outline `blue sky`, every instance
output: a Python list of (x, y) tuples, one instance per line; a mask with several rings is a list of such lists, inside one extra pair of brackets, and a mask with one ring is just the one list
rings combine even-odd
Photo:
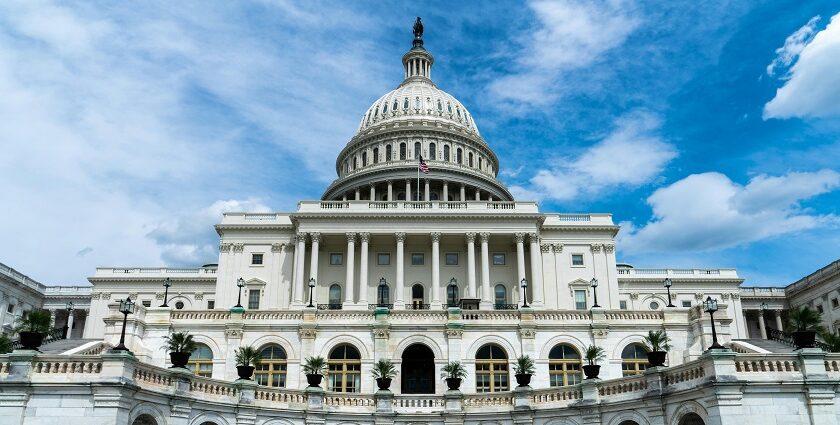
[(299, 199), (316, 199), (334, 177), (334, 157), (353, 134), (367, 106), (402, 80), (400, 57), (410, 46), (413, 17), (424, 17), (426, 46), (435, 56), (434, 81), (467, 105), (486, 139), (502, 159), (500, 177), (521, 200), (537, 199), (545, 212), (611, 212), (622, 225), (617, 257), (638, 267), (735, 267), (752, 285), (784, 285), (840, 257), (840, 71), (840, 6), (830, 1), (669, 2), (404, 2), (384, 7), (381, 2), (87, 2), (10, 1), (0, 3), (0, 169), (0, 261), (49, 284), (81, 284), (99, 266), (194, 266), (215, 261), (218, 241), (212, 226), (224, 211), (291, 211)]

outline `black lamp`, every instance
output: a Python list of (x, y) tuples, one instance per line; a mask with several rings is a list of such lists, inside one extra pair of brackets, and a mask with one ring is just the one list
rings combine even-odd
[(713, 299), (709, 296), (704, 303), (704, 311), (710, 313), (710, 319), (712, 328), (712, 332), (713, 342), (709, 349), (723, 349), (726, 348), (719, 344), (717, 339), (715, 323), (713, 317), (714, 312), (718, 311), (717, 300)]
[(386, 302), (386, 296), (388, 289), (386, 280), (383, 276), (379, 282), (377, 293), (377, 307), (385, 307), (387, 303)]
[(594, 276), (590, 282), (590, 285), (593, 289), (594, 304), (593, 304), (592, 308), (601, 308), (598, 304), (597, 297), (597, 293), (596, 289), (598, 285), (598, 280)]
[(456, 278), (452, 277), (449, 282), (449, 286), (455, 288), (455, 292), (453, 295), (452, 300), (452, 304), (447, 306), (449, 307), (453, 307), (457, 306), (458, 302), (458, 297), (457, 282)]
[(314, 278), (310, 278), (309, 283), (309, 290), (310, 288), (309, 295), (309, 303), (307, 307), (314, 307), (313, 302), (313, 292), (316, 285), (316, 282)]
[(171, 286), (171, 280), (169, 277), (165, 278), (163, 282), (163, 286), (165, 287), (165, 292), (163, 304), (159, 307), (168, 307), (168, 290)]
[(667, 307), (676, 307), (676, 306), (672, 304), (671, 296), (670, 292), (670, 288), (672, 285), (672, 281), (670, 278), (666, 278), (664, 282), (664, 286), (666, 287), (667, 291), (668, 299), (668, 303)]
[(521, 286), (523, 289), (523, 308), (525, 308), (529, 307), (527, 301), (527, 290), (528, 284), (527, 279), (523, 278), (521, 281)]
[(245, 283), (244, 279), (240, 277), (237, 281), (237, 285), (239, 289), (238, 300), (237, 305), (234, 307), (241, 308), (242, 308), (241, 301), (241, 293), (242, 289), (245, 285)]
[(65, 338), (66, 339), (70, 336), (70, 332), (72, 332), (70, 321), (70, 319), (73, 315), (74, 305), (72, 301), (68, 301), (66, 304), (66, 308), (68, 311), (68, 317), (67, 322), (64, 327), (65, 329), (66, 327), (64, 339)]
[(130, 352), (124, 343), (125, 341), (125, 333), (127, 322), (127, 316), (133, 313), (136, 305), (128, 296), (126, 299), (119, 301), (119, 312), (124, 314), (124, 319), (122, 327), (121, 336), (120, 341), (118, 345), (111, 350), (113, 351), (125, 351)]

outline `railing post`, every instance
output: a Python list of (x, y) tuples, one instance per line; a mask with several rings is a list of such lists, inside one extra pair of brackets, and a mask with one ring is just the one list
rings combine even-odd
[(444, 396), (445, 402), (445, 412), (450, 414), (459, 413), (463, 412), (463, 395), (460, 390), (447, 390)]
[(394, 394), (389, 390), (380, 390), (382, 389), (376, 391), (374, 395), (376, 410), (377, 413), (393, 413), (393, 406)]
[(305, 389), (307, 396), (307, 406), (308, 410), (317, 411), (322, 411), (324, 404), (324, 390), (320, 387), (314, 387), (310, 386)]
[(9, 354), (9, 372), (5, 382), (30, 382), (34, 359), (38, 352), (34, 350), (16, 350)]
[(514, 410), (531, 411), (531, 398), (533, 391), (532, 387), (528, 386), (518, 386), (513, 390), (514, 400)]
[(838, 421), (835, 411), (834, 402), (836, 380), (830, 380), (825, 370), (825, 352), (818, 348), (801, 348), (799, 352), (801, 371), (805, 379), (806, 388), (805, 393), (812, 424), (819, 424), (836, 425)]
[(738, 425), (745, 422), (743, 403), (743, 393), (740, 385), (732, 385), (738, 381), (735, 362), (738, 354), (730, 350), (707, 350), (700, 358), (704, 361), (705, 375), (709, 381), (713, 383), (714, 397), (709, 402), (707, 423), (714, 423), (724, 425)]
[(175, 387), (175, 395), (188, 395), (191, 391), (191, 382), (194, 375), (189, 369), (177, 367), (168, 369)]
[(123, 351), (107, 351), (101, 354), (102, 364), (101, 376), (105, 379), (112, 382), (115, 381), (121, 383), (133, 383), (134, 379), (133, 375), (136, 366), (137, 360), (131, 352)]

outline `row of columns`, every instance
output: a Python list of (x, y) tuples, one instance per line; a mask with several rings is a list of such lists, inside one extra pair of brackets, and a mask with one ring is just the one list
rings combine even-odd
[[(493, 296), (490, 286), (490, 262), (489, 249), (490, 233), (466, 232), (465, 237), (467, 248), (467, 298), (477, 298), (475, 244), (477, 236), (480, 244), (482, 304), (486, 307), (492, 306)], [(355, 303), (353, 296), (355, 292), (355, 256), (357, 235), (360, 242), (360, 292), (358, 304), (367, 304), (368, 284), (368, 264), (370, 233), (364, 232), (358, 233), (346, 232), (347, 244), (345, 270), (344, 302), (351, 305)], [(294, 303), (300, 305), (304, 303), (305, 285), (304, 270), (307, 235), (311, 243), (310, 266), (310, 279), (318, 280), (319, 248), (321, 234), (317, 232), (296, 234), (296, 247), (294, 255), (294, 293), (293, 297)], [(535, 233), (527, 234), (530, 243), (532, 303), (538, 305), (543, 303), (542, 263), (539, 236)], [(396, 258), (395, 306), (403, 307), (405, 300), (404, 292), (405, 282), (404, 269), (406, 232), (395, 232)], [(436, 307), (441, 306), (440, 291), (440, 232), (432, 232), (428, 234), (432, 243), (432, 256), (431, 304)], [(517, 286), (526, 277), (524, 250), (525, 233), (515, 233), (514, 237), (517, 253)]]
[[(423, 194), (423, 200), (429, 202), (431, 197), (430, 184), (430, 179), (423, 179), (424, 183)], [(393, 182), (389, 179), (387, 182), (387, 195), (386, 200), (390, 202), (395, 200)], [(412, 191), (412, 179), (406, 179), (405, 186), (406, 200), (413, 200)], [(449, 185), (447, 181), (443, 181), (442, 195), (441, 200), (449, 200)], [(459, 201), (463, 202), (467, 200), (467, 189), (465, 184), (460, 184)], [(369, 200), (376, 200), (376, 184), (369, 184)], [(362, 192), (362, 188), (356, 188), (352, 196), (354, 200), (361, 200)], [(474, 194), (474, 200), (481, 201), (481, 190), (476, 187)], [(349, 196), (345, 193), (342, 198), (343, 201), (347, 201)], [(493, 202), (493, 196), (488, 196), (486, 200)]]
[[(758, 320), (760, 334), (762, 339), (767, 339), (768, 337), (766, 327), (765, 319), (764, 315), (762, 311), (758, 311)], [(784, 330), (781, 316), (782, 310), (773, 310), (775, 321), (776, 329), (780, 331)]]

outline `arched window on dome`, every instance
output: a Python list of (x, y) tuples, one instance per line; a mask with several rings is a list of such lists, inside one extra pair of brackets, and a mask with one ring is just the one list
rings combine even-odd
[(420, 142), (416, 142), (414, 146), (414, 158), (418, 160), (421, 154), (421, 144)]
[(473, 167), (474, 163), (473, 158), (473, 153), (470, 152), (468, 155), (468, 165), (469, 167)]
[(429, 110), (433, 109), (432, 108), (432, 101), (430, 97), (426, 97), (425, 108)]
[(406, 160), (406, 143), (400, 143), (400, 160)]
[(461, 114), (460, 107), (456, 106), (456, 110), (457, 116), (460, 120), (461, 118)]
[(395, 113), (398, 109), (398, 100), (395, 98), (393, 102), (392, 109), (393, 112)]
[(456, 161), (459, 165), (462, 164), (463, 164), (463, 153), (461, 148), (457, 148), (456, 153)]
[(581, 369), (582, 364), (580, 354), (571, 346), (567, 344), (558, 344), (552, 348), (549, 354), (549, 368), (550, 386), (555, 387), (579, 384), (582, 380)]
[(437, 109), (442, 112), (443, 109), (441, 100), (439, 98), (437, 101)]
[(368, 165), (367, 159), (368, 160), (367, 156), (367, 152), (362, 152), (362, 165), (363, 167)]
[(627, 346), (623, 349), (621, 354), (622, 362), (622, 372), (623, 376), (642, 375), (649, 364), (647, 358), (647, 351), (641, 344), (633, 343)]
[(374, 115), (374, 119), (378, 117), (379, 113), (379, 106), (377, 105), (376, 109), (375, 107)]
[(287, 355), (283, 348), (275, 344), (271, 344), (261, 349), (261, 359), (256, 368), (254, 376), (257, 384), (273, 387), (285, 387), (286, 382), (287, 360)]
[(465, 121), (467, 125), (470, 125), (470, 121), (468, 113), (465, 112), (464, 115)]
[(365, 118), (365, 122), (368, 126), (370, 124), (371, 120), (371, 116), (370, 112), (368, 112)]
[(354, 156), (353, 159), (353, 168), (354, 170), (358, 168), (358, 160), (357, 156)]
[(418, 111), (421, 107), (421, 103), (420, 98), (418, 95), (415, 99), (415, 109), (418, 109)]
[(408, 97), (405, 97), (404, 100), (403, 108), (404, 110), (408, 110), (409, 106), (409, 101)]
[(435, 143), (430, 143), (429, 146), (429, 160), (436, 160), (437, 158), (436, 153), (436, 147)]
[(383, 102), (382, 113), (383, 113), (383, 117), (386, 116), (388, 110), (388, 106), (387, 101), (385, 102)]
[(483, 162), (481, 157), (479, 157), (478, 162), (478, 167), (480, 170), (483, 169)]
[(452, 114), (452, 110), (451, 103), (449, 102), (447, 102), (447, 109), (449, 114)]
[(373, 164), (377, 164), (379, 161), (379, 148), (377, 147), (378, 148), (373, 148), (372, 155), (372, 162)]
[(481, 347), (476, 353), (475, 363), (476, 373), (476, 393), (508, 391), (509, 385), (508, 358), (504, 350), (499, 346), (495, 344), (488, 344)]
[(392, 159), (392, 147), (389, 143), (389, 145), (386, 145), (386, 156), (385, 160), (387, 161), (391, 161)]
[(450, 149), (449, 145), (444, 145), (443, 149), (444, 161), (447, 161), (447, 163), (450, 159)]

